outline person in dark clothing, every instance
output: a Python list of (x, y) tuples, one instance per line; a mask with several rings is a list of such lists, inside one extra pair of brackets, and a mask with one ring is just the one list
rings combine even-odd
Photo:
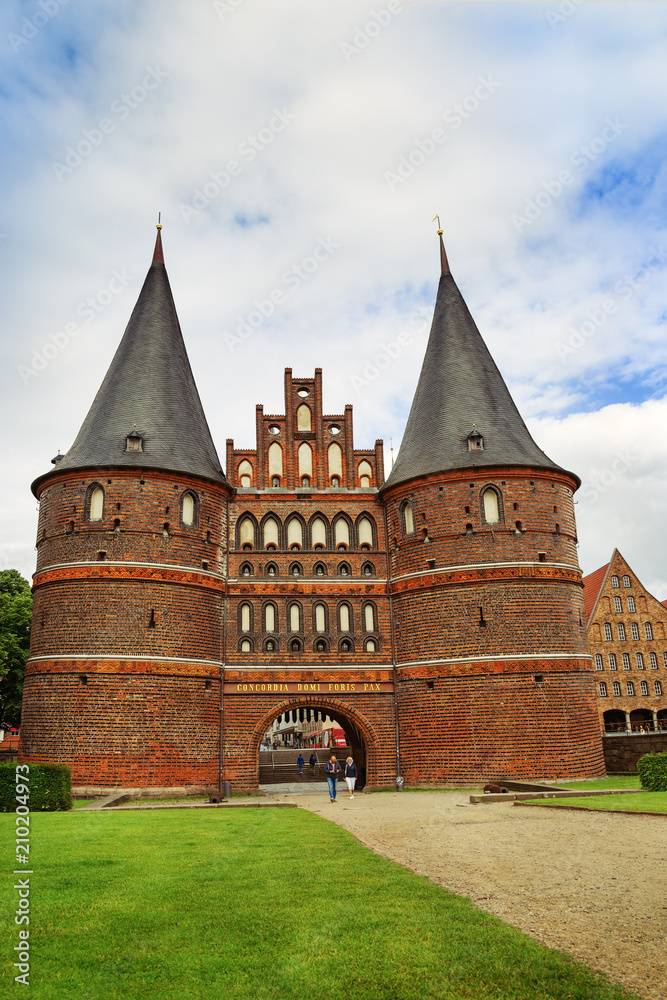
[(352, 757), (348, 757), (345, 764), (344, 772), (344, 776), (349, 792), (349, 798), (354, 800), (354, 792), (357, 775), (357, 768)]
[(332, 754), (330, 758), (325, 764), (325, 772), (329, 789), (330, 799), (332, 803), (336, 802), (337, 781), (341, 771), (341, 767), (336, 758), (335, 754)]
[(317, 758), (316, 753), (312, 752), (309, 759), (309, 762), (311, 770), (314, 774), (316, 763), (317, 765)]
[(304, 764), (304, 759), (302, 754), (300, 752), (297, 759), (297, 763), (300, 775), (301, 774), (303, 774)]

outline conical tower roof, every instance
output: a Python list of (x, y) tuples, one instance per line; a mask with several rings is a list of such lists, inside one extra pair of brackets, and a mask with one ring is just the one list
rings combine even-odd
[[(56, 460), (56, 471), (104, 467), (158, 468), (165, 471), (189, 474), (220, 482), (225, 480), (203, 409), (188, 358), (163, 258), (159, 226), (152, 263), (122, 339), (105, 377), (74, 443), (65, 456)], [(139, 450), (128, 450), (128, 436), (140, 436)], [(45, 478), (40, 476), (33, 488)]]
[(397, 460), (381, 491), (419, 477), (448, 470), (498, 466), (524, 466), (561, 472), (565, 471), (549, 459), (533, 440), (450, 272), (440, 230), (441, 271), (434, 316), (422, 369)]

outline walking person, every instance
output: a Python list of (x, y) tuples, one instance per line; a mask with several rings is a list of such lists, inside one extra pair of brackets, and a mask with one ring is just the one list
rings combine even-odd
[(300, 774), (303, 774), (304, 764), (304, 760), (303, 756), (300, 752), (297, 759), (297, 761), (298, 769)]
[(336, 758), (335, 754), (332, 753), (331, 757), (325, 764), (325, 769), (331, 802), (336, 803), (337, 781), (341, 771), (341, 767)]
[(357, 775), (357, 768), (352, 757), (347, 757), (344, 770), (344, 776), (348, 789), (350, 799), (354, 799), (354, 792)]
[(316, 753), (312, 752), (309, 759), (310, 768), (313, 775), (315, 771), (315, 767), (317, 763), (317, 758)]

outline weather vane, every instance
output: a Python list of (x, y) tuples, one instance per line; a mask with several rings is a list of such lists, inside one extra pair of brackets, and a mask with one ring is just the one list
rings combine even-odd
[(443, 235), (443, 230), (441, 227), (440, 219), (439, 215), (436, 215), (432, 221), (436, 221), (437, 219), (438, 225), (438, 235)]

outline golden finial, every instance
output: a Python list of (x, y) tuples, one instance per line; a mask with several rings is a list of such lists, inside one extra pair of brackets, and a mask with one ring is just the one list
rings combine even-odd
[(159, 212), (158, 215), (158, 223), (156, 227), (159, 231), (160, 230), (163, 228), (161, 224), (161, 212)]
[(443, 235), (443, 229), (439, 227), (441, 227), (440, 219), (439, 215), (437, 215), (433, 218), (432, 222), (437, 220), (439, 229), (437, 231), (438, 235)]

